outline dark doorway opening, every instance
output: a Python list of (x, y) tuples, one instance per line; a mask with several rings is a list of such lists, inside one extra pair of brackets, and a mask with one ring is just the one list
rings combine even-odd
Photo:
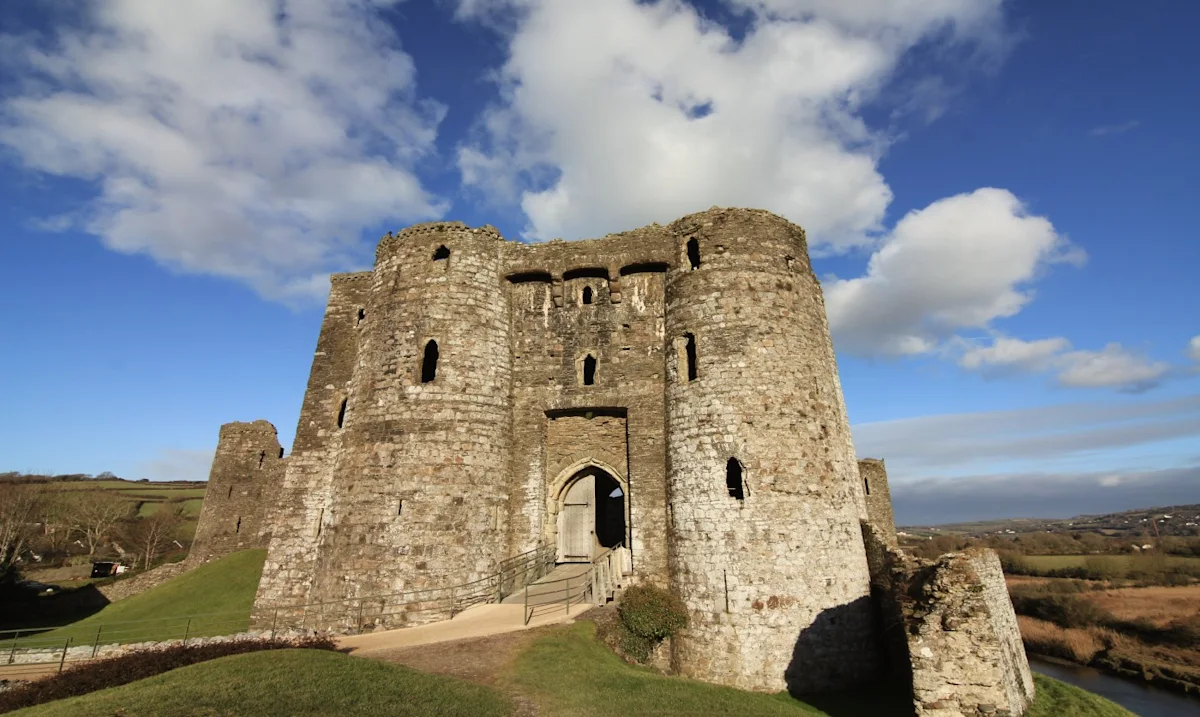
[(698, 240), (694, 238), (688, 240), (686, 247), (686, 251), (691, 270), (699, 269), (701, 263), (700, 256), (700, 250)]
[(726, 482), (729, 496), (738, 500), (744, 500), (743, 468), (741, 463), (735, 458), (728, 458), (726, 469)]
[(612, 548), (624, 542), (626, 532), (625, 513), (625, 499), (623, 488), (614, 478), (604, 471), (597, 471), (595, 484), (596, 496), (596, 533), (597, 541), (602, 548)]

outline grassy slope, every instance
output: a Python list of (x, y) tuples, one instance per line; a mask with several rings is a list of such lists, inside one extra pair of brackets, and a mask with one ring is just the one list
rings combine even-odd
[[(131, 642), (182, 637), (185, 630), (191, 635), (225, 634), (246, 629), (266, 552), (260, 549), (238, 552), (196, 568), (145, 592), (111, 604), (83, 620), (38, 636), (37, 642), (60, 642), (71, 636), (74, 643), (90, 644), (96, 637), (97, 628), (103, 625), (101, 642)], [(212, 615), (193, 619), (189, 628), (186, 617), (191, 615)], [(128, 624), (133, 620), (155, 622)]]
[(426, 674), (406, 668), (333, 652), (309, 650), (279, 650), (228, 657), (179, 669), (127, 685), (10, 713), (15, 717), (108, 717), (115, 714), (131, 717), (233, 716), (278, 717), (332, 716), (353, 717), (498, 717), (511, 714), (511, 702), (497, 691), (452, 678)]
[[(382, 717), (390, 715), (510, 715), (512, 702), (498, 691), (451, 678), (431, 675), (384, 663), (322, 651), (284, 650), (222, 658), (119, 687), (14, 713), (23, 717), (108, 717), (119, 712), (127, 717), (202, 715), (265, 715), (332, 715)], [(751, 693), (676, 677), (668, 677), (622, 662), (594, 638), (595, 625), (587, 620), (540, 637), (518, 657), (501, 681), (501, 687), (533, 702), (540, 714), (549, 716), (612, 717), (631, 715), (799, 715), (837, 717), (887, 717), (911, 714), (906, 696), (865, 691), (811, 699), (809, 705), (786, 696)], [(1037, 675), (1038, 698), (1026, 717), (1133, 717), (1130, 713), (1100, 697)]]

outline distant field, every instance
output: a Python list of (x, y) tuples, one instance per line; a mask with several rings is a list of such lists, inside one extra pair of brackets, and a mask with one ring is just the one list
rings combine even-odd
[(152, 515), (161, 507), (165, 505), (182, 505), (184, 510), (184, 517), (195, 519), (199, 516), (202, 507), (203, 501), (202, 497), (184, 500), (179, 503), (170, 503), (163, 501), (154, 502), (148, 501), (141, 504), (138, 513), (139, 517), (146, 517)]
[[(1083, 567), (1089, 564), (1105, 563), (1117, 569), (1128, 570), (1140, 556), (1126, 555), (1047, 555), (1045, 556), (1023, 556), (1021, 560), (1036, 568), (1045, 570), (1075, 567)], [(1189, 564), (1200, 565), (1200, 557), (1165, 556), (1168, 565)]]
[(83, 481), (55, 481), (43, 485), (53, 491), (69, 492), (73, 494), (84, 493), (109, 494), (127, 501), (136, 508), (138, 517), (152, 516), (163, 504), (183, 505), (185, 519), (174, 536), (181, 541), (189, 541), (193, 538), (206, 490), (206, 484), (199, 482), (149, 482), (114, 480), (88, 480)]

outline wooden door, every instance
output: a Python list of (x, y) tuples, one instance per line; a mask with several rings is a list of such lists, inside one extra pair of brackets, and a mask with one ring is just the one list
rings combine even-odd
[(559, 538), (559, 558), (561, 562), (590, 562), (595, 531), (595, 478), (591, 475), (585, 475), (572, 484), (566, 493), (560, 513)]

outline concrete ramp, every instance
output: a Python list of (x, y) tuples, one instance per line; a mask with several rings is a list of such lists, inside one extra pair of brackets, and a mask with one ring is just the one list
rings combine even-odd
[(486, 636), (522, 630), (565, 621), (582, 612), (587, 606), (573, 607), (571, 616), (566, 615), (565, 608), (555, 611), (539, 611), (526, 625), (524, 604), (484, 604), (473, 606), (451, 619), (425, 625), (344, 637), (338, 639), (338, 646), (351, 649), (352, 654), (368, 655), (375, 651)]

